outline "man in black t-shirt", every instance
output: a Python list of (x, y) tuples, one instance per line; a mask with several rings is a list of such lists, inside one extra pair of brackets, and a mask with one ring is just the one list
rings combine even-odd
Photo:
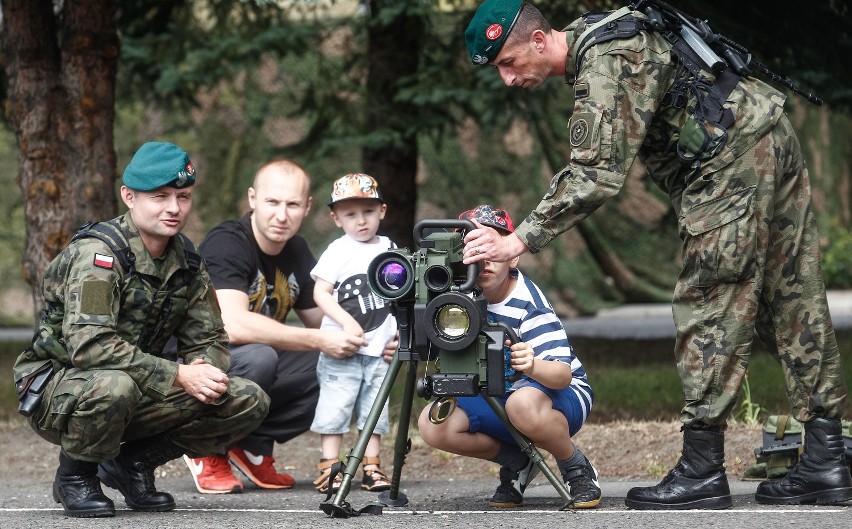
[[(271, 398), (270, 412), (258, 429), (223, 454), (204, 458), (186, 459), (198, 489), (201, 493), (229, 493), (242, 491), (242, 484), (232, 473), (229, 460), (260, 488), (289, 489), (295, 482), (292, 477), (275, 469), (273, 455), (274, 442), (283, 443), (309, 430), (319, 394), (316, 367), (319, 349), (338, 358), (354, 355), (365, 342), (363, 338), (334, 330), (319, 330), (322, 313), (313, 300), (314, 283), (309, 273), (317, 262), (304, 239), (296, 234), (311, 207), (310, 178), (304, 169), (290, 160), (276, 159), (259, 168), (248, 194), (250, 213), (238, 220), (225, 221), (210, 232), (200, 246), (215, 288), (229, 340), (232, 360), (228, 376), (240, 376), (256, 382)], [(305, 326), (286, 325), (285, 319), (292, 308)]]

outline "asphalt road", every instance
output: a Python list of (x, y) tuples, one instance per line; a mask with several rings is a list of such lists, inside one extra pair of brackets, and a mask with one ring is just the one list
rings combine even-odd
[[(546, 479), (540, 476), (527, 489), (525, 507), (510, 510), (489, 509), (487, 499), (493, 491), (493, 480), (434, 480), (403, 479), (401, 491), (408, 496), (409, 505), (405, 507), (385, 507), (381, 515), (365, 515), (343, 519), (329, 517), (318, 508), (323, 497), (314, 491), (310, 483), (301, 483), (290, 491), (270, 491), (249, 489), (238, 495), (203, 495), (196, 492), (190, 480), (173, 478), (158, 480), (158, 488), (170, 491), (175, 497), (179, 508), (168, 513), (141, 513), (127, 510), (116, 491), (104, 489), (115, 500), (118, 511), (116, 517), (95, 520), (68, 518), (51, 498), (50, 483), (5, 482), (0, 487), (0, 528), (109, 528), (160, 529), (183, 528), (303, 528), (330, 527), (395, 529), (400, 528), (440, 528), (575, 527), (583, 529), (602, 528), (610, 529), (646, 527), (664, 527), (668, 529), (716, 527), (752, 529), (756, 527), (795, 527), (848, 528), (852, 519), (852, 503), (829, 506), (773, 507), (756, 504), (753, 498), (757, 483), (731, 480), (734, 508), (718, 511), (634, 511), (624, 507), (623, 498), (630, 487), (654, 484), (650, 482), (602, 482), (604, 498), (599, 508), (593, 510), (561, 511), (562, 500)], [(375, 494), (354, 489), (345, 499), (356, 509), (377, 503)]]

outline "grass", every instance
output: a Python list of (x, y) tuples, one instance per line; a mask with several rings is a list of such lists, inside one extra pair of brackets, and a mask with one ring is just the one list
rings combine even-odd
[[(671, 420), (677, 418), (684, 402), (673, 353), (668, 354), (671, 361), (656, 361), (640, 364), (624, 365), (616, 359), (597, 354), (586, 360), (582, 352), (578, 352), (588, 371), (596, 399), (590, 421), (595, 422), (605, 422), (617, 419)], [(738, 405), (734, 412), (740, 421), (753, 421), (758, 417), (761, 422), (765, 415), (789, 413), (782, 370), (780, 366), (762, 346), (757, 346), (750, 360), (747, 383), (741, 388)], [(852, 380), (852, 331), (838, 331), (837, 335), (843, 363), (847, 388)], [(844, 418), (852, 417), (852, 400), (848, 398)], [(657, 359), (662, 356), (652, 351), (642, 352)], [(672, 341), (669, 351), (674, 350)]]
[[(603, 351), (608, 347), (619, 350), (621, 354), (630, 354), (621, 347), (603, 344), (583, 355), (583, 351), (577, 351), (587, 368), (595, 393), (596, 401), (590, 418), (590, 422), (606, 422), (619, 419), (650, 420), (671, 420), (677, 418), (683, 402), (679, 378), (673, 359), (669, 362), (657, 360), (644, 363), (624, 363)], [(740, 403), (735, 413), (742, 411), (741, 416), (755, 416), (758, 411), (764, 414), (778, 414), (789, 413), (781, 368), (769, 354), (760, 348), (756, 348), (750, 363), (748, 382), (741, 391)], [(0, 379), (0, 422), (18, 416), (16, 410), (17, 403), (10, 369), (16, 357), (29, 344), (25, 343), (0, 343), (0, 373), (5, 373)], [(852, 378), (852, 331), (837, 332), (843, 360), (847, 387)], [(403, 367), (391, 393), (391, 417), (398, 416), (402, 396), (403, 380), (407, 367)], [(429, 403), (416, 395), (412, 404), (412, 424), (414, 425), (421, 410)], [(844, 417), (852, 418), (852, 399), (848, 399)], [(668, 356), (643, 350), (643, 355), (656, 358)]]

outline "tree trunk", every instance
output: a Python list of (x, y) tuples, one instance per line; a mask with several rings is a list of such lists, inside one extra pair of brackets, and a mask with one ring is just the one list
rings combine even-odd
[(116, 215), (115, 170), (116, 159), (113, 142), (115, 76), (119, 45), (115, 24), (115, 0), (65, 0), (61, 18), (54, 16), (53, 0), (2, 0), (3, 22), (2, 42), (5, 58), (5, 71), (8, 81), (6, 116), (16, 135), (19, 154), (19, 179), (25, 205), (26, 239), (23, 261), (23, 272), (32, 289), (37, 323), (44, 305), (41, 290), (44, 270), (54, 256), (62, 250), (77, 227), (87, 220), (104, 220)]
[[(382, 231), (400, 246), (412, 247), (414, 219), (417, 201), (416, 177), (418, 152), (416, 133), (410, 126), (415, 110), (412, 106), (397, 100), (400, 79), (410, 78), (417, 72), (423, 28), (423, 19), (398, 7), (396, 0), (370, 0), (371, 22), (368, 31), (368, 69), (366, 103), (366, 131), (386, 131), (380, 144), (362, 148), (362, 163), (365, 171), (377, 179), (388, 207)], [(397, 13), (394, 17), (380, 17), (382, 9), (392, 9)]]

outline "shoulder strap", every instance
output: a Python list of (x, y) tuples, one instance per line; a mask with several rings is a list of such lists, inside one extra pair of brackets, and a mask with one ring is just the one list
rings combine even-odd
[(776, 429), (774, 436), (775, 440), (781, 440), (785, 437), (785, 432), (789, 418), (789, 415), (780, 415), (777, 422)]
[[(578, 37), (573, 51), (575, 70), (579, 71), (583, 56), (590, 47), (610, 40), (630, 38), (642, 31), (657, 31), (650, 21), (632, 15), (633, 11), (628, 5), (608, 14), (588, 14), (583, 16), (589, 25)], [(741, 77), (729, 68), (718, 74), (715, 82), (710, 87), (710, 97), (705, 98), (706, 114), (704, 118), (726, 129), (734, 123), (734, 116), (730, 109), (724, 108), (724, 104)], [(701, 75), (700, 59), (683, 38), (671, 30), (659, 30), (662, 35), (672, 46), (672, 50), (680, 61), (692, 75)]]
[[(80, 227), (72, 238), (70, 242), (89, 237), (95, 238), (105, 243), (116, 257), (127, 274), (135, 271), (135, 264), (136, 258), (129, 246), (119, 227), (111, 221), (96, 222), (90, 221)], [(188, 266), (191, 273), (196, 274), (201, 266), (201, 257), (192, 241), (182, 233), (178, 233), (183, 243)]]
[(194, 275), (198, 272), (201, 266), (202, 258), (193, 242), (188, 237), (182, 233), (177, 233), (183, 242), (185, 255), (190, 272)]
[(585, 52), (592, 46), (609, 40), (627, 38), (634, 36), (642, 29), (646, 29), (644, 22), (630, 15), (632, 11), (628, 5), (608, 14), (589, 14), (584, 17), (589, 24), (577, 39), (573, 52), (573, 60), (576, 70), (579, 71), (579, 65)]
[(71, 242), (84, 238), (91, 237), (98, 239), (107, 245), (115, 256), (126, 273), (133, 273), (136, 258), (129, 246), (126, 239), (121, 232), (120, 228), (111, 221), (98, 222), (90, 221), (80, 227), (71, 239)]

